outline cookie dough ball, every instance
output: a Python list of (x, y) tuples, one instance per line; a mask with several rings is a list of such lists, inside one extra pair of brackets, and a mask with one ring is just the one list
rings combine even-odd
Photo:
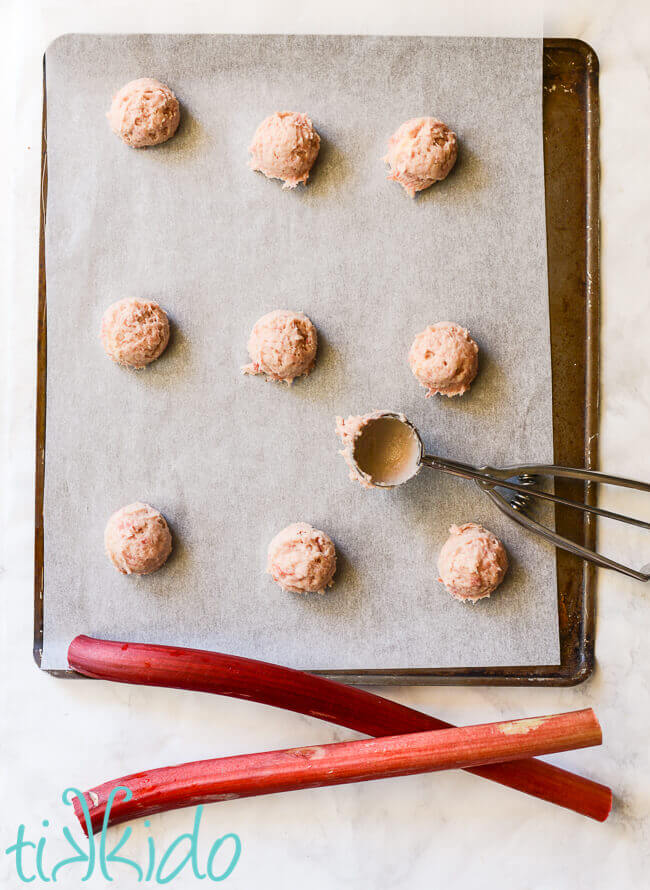
[(284, 189), (294, 188), (300, 183), (304, 183), (308, 180), (311, 169), (319, 152), (320, 138), (311, 121), (305, 114), (285, 111), (275, 113), (268, 117), (258, 126), (249, 149), (251, 156), (249, 166), (255, 171), (261, 172), (268, 178), (276, 178), (282, 180)]
[(283, 590), (295, 593), (325, 592), (325, 588), (332, 585), (336, 566), (336, 553), (334, 544), (328, 535), (306, 523), (298, 522), (288, 526), (276, 535), (271, 542), (268, 549), (267, 571)]
[(399, 182), (410, 197), (414, 197), (416, 193), (430, 187), (434, 182), (442, 180), (448, 175), (456, 162), (458, 149), (456, 134), (440, 121), (432, 117), (412, 118), (402, 124), (389, 140), (387, 153), (383, 159), (390, 167), (389, 179)]
[(470, 336), (467, 330), (452, 322), (440, 322), (426, 328), (416, 336), (409, 352), (408, 361), (414, 375), (427, 390), (427, 397), (439, 393), (449, 397), (461, 395), (468, 390), (478, 371), (478, 345)]
[(490, 596), (502, 582), (508, 568), (508, 559), (504, 546), (492, 533), (476, 523), (467, 523), (460, 526), (451, 526), (450, 536), (441, 550), (438, 561), (439, 580), (457, 600), (475, 602), (481, 598)]
[(115, 567), (123, 574), (148, 574), (157, 570), (165, 563), (172, 550), (171, 534), (166, 521), (162, 514), (147, 504), (137, 502), (126, 506), (115, 512), (108, 521), (105, 531), (105, 546), (107, 555)]
[(131, 147), (140, 148), (156, 145), (167, 141), (176, 133), (180, 119), (180, 110), (178, 101), (173, 92), (166, 86), (153, 78), (140, 78), (127, 83), (114, 97), (107, 116), (113, 132)]
[(266, 374), (267, 380), (282, 381), (290, 384), (297, 377), (309, 374), (314, 365), (317, 349), (317, 332), (311, 320), (303, 313), (286, 310), (276, 310), (265, 315), (257, 321), (252, 330), (248, 343), (248, 351), (252, 362), (242, 368), (244, 374)]
[(123, 299), (111, 305), (104, 314), (101, 327), (101, 338), (105, 351), (114, 362), (137, 369), (141, 369), (155, 360), (163, 353), (169, 342), (170, 329), (167, 315), (155, 302), (137, 299)]

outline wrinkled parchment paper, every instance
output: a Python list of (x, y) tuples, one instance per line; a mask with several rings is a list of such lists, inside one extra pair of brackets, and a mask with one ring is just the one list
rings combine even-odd
[[(366, 491), (349, 481), (334, 432), (334, 415), (385, 409), (402, 411), (417, 425), (429, 450), (459, 459), (496, 465), (553, 458), (543, 176), (541, 41), (383, 37), (185, 36), (70, 36), (57, 39), (46, 53), (49, 187), (47, 214), (47, 402), (43, 667), (64, 668), (67, 644), (76, 633), (206, 647), (310, 669), (374, 669), (546, 664), (559, 663), (554, 549), (512, 525), (472, 483), (427, 471), (395, 491)], [(241, 374), (249, 331), (258, 317), (276, 307), (306, 311), (319, 329), (320, 345), (316, 370), (290, 388)], [(473, 520), (484, 524), (505, 541), (512, 567), (498, 595), (474, 605), (457, 603), (437, 581), (436, 558), (451, 523)], [(434, 113), (459, 133), (460, 160), (450, 177), (412, 201), (386, 175), (383, 156), (388, 137), (406, 117)], [(290, 193), (247, 168), (247, 147), (259, 120), (278, 108), (308, 112), (322, 137), (322, 151), (308, 186)], [(479, 375), (470, 393), (458, 399), (426, 398), (405, 361), (414, 333), (440, 319), (466, 325), (481, 347)], [(103, 353), (98, 334), (102, 312), (112, 301), (131, 295), (156, 299), (168, 311), (174, 328), (168, 353), (146, 370), (135, 372), (115, 367)], [(267, 543), (278, 530), (299, 519), (331, 534), (340, 554), (336, 585), (326, 596), (283, 593), (264, 572)], [(171, 143), (148, 150), (131, 150), (110, 132), (105, 116), (113, 93), (127, 81), (150, 75), (170, 85), (182, 103), (182, 126)], [(147, 577), (123, 577), (114, 570), (103, 552), (103, 528), (112, 511), (134, 500), (145, 500), (165, 513), (174, 534), (174, 552), (165, 569)]]

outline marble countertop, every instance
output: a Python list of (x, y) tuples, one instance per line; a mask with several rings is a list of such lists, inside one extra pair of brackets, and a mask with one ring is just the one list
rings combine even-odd
[[(3, 6), (3, 57), (10, 94), (5, 100), (5, 127), (14, 136), (0, 148), (10, 179), (2, 222), (4, 292), (2, 378), (8, 384), (2, 404), (3, 516), (1, 655), (3, 664), (0, 793), (0, 881), (3, 887), (22, 887), (6, 850), (22, 822), (33, 837), (46, 836), (46, 862), (67, 855), (60, 828), (75, 823), (60, 794), (71, 784), (83, 788), (139, 768), (235, 753), (348, 739), (355, 735), (311, 719), (248, 703), (189, 693), (54, 679), (38, 671), (32, 660), (33, 452), (41, 84), (41, 56), (49, 40), (66, 31), (297, 31), (391, 33), (464, 33), (500, 33), (535, 33), (537, 4), (511, 15), (507, 1), (489, 5), (489, 17), (480, 6), (459, 27), (459, 11), (425, 11), (420, 3), (330, 2), (327, 7), (242, 1), (236, 4), (165, 0), (96, 3), (16, 0)], [(594, 706), (602, 723), (606, 743), (600, 748), (548, 758), (614, 787), (616, 798), (611, 820), (601, 825), (461, 772), (408, 778), (213, 805), (203, 812), (200, 845), (205, 853), (217, 837), (233, 831), (242, 839), (241, 857), (226, 886), (280, 888), (303, 882), (313, 890), (334, 888), (515, 887), (521, 890), (645, 887), (650, 869), (650, 671), (650, 602), (648, 589), (619, 575), (601, 573), (598, 582), (597, 670), (587, 683), (571, 689), (402, 688), (385, 691), (392, 698), (459, 724)], [(553, 1), (542, 5), (545, 35), (578, 37), (593, 45), (600, 59), (602, 191), (602, 322), (601, 467), (622, 475), (650, 479), (650, 375), (647, 285), (649, 279), (650, 185), (647, 170), (650, 118), (648, 13), (644, 0)], [(128, 850), (142, 861), (150, 834), (160, 851), (193, 823), (188, 809), (134, 824)], [(601, 523), (599, 548), (637, 566), (649, 562), (641, 530)], [(650, 504), (627, 492), (603, 496), (603, 505), (650, 519)], [(132, 869), (115, 870), (119, 888), (137, 886)], [(195, 879), (185, 873), (171, 885), (192, 888)], [(86, 886), (105, 886), (105, 878), (96, 873)], [(82, 885), (61, 875), (59, 884)]]

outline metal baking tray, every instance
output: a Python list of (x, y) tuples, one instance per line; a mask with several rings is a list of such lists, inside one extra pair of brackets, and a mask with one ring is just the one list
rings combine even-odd
[[(570, 39), (546, 39), (543, 54), (543, 103), (545, 182), (553, 393), (554, 462), (577, 467), (595, 468), (597, 460), (599, 375), (599, 255), (598, 56), (582, 41)], [(380, 670), (318, 672), (334, 679), (360, 685), (514, 685), (567, 686), (581, 683), (592, 673), (594, 662), (595, 603), (593, 567), (562, 551), (557, 551), (557, 570), (561, 665), (555, 666)], [(42, 196), (40, 214), (36, 431), (34, 654), (37, 665), (41, 666), (43, 635), (44, 548), (43, 503), (45, 463), (46, 373), (47, 314), (44, 231), (47, 188), (46, 101), (44, 88), (42, 148)], [(557, 506), (555, 516), (557, 531), (593, 549), (595, 543), (595, 517)], [(563, 497), (594, 503), (596, 494), (588, 484), (559, 479), (555, 491)], [(56, 677), (77, 677), (72, 671), (48, 671)]]

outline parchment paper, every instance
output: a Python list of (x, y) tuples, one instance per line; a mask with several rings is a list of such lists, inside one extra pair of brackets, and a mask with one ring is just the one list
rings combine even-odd
[[(191, 36), (71, 36), (57, 39), (46, 53), (49, 187), (47, 215), (47, 402), (43, 667), (64, 668), (67, 643), (77, 633), (206, 647), (313, 669), (520, 665), (559, 663), (554, 550), (509, 522), (473, 484), (427, 471), (397, 490), (368, 492), (350, 482), (334, 433), (334, 415), (385, 409), (401, 410), (417, 425), (430, 451), (481, 465), (552, 459), (552, 425), (542, 146), (541, 41), (378, 37)], [(316, 371), (290, 388), (241, 375), (250, 328), (262, 313), (284, 307), (305, 311), (319, 328), (320, 346)], [(436, 557), (452, 522), (481, 521), (505, 541), (512, 568), (498, 595), (472, 606), (455, 602), (437, 581)], [(382, 158), (389, 136), (406, 117), (432, 113), (450, 124), (460, 136), (460, 160), (450, 177), (412, 201), (387, 178)], [(247, 168), (247, 146), (259, 121), (277, 108), (308, 112), (324, 140), (309, 186), (290, 193)], [(405, 361), (414, 333), (438, 319), (466, 325), (481, 346), (481, 371), (470, 393), (459, 399), (425, 398)], [(341, 556), (335, 586), (325, 597), (284, 594), (264, 572), (267, 543), (279, 529), (296, 520), (306, 520), (332, 535)], [(98, 336), (101, 316), (111, 301), (128, 296), (155, 298), (173, 322), (173, 343), (161, 360), (140, 373), (120, 369), (104, 355)], [(131, 150), (111, 133), (104, 116), (115, 90), (139, 76), (155, 76), (172, 87), (182, 103), (182, 125), (175, 139), (153, 150)], [(120, 577), (103, 553), (103, 530), (110, 512), (137, 499), (161, 509), (172, 527), (175, 552), (165, 568), (150, 577)]]

